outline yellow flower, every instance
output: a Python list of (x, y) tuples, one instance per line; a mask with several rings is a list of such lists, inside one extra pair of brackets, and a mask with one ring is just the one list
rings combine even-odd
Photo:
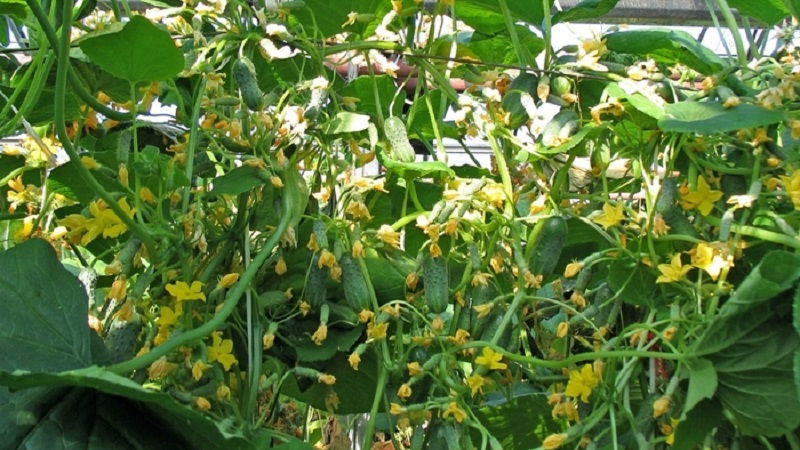
[(359, 364), (361, 360), (360, 356), (356, 353), (354, 352), (348, 357), (348, 361), (352, 369), (357, 371), (358, 369)]
[(336, 384), (336, 380), (335, 376), (328, 374), (320, 374), (318, 378), (318, 381), (323, 384), (330, 385)]
[(390, 403), (390, 414), (394, 415), (398, 415), (402, 413), (404, 408), (399, 404), (395, 403)]
[(499, 369), (497, 370), (503, 370), (507, 368), (506, 364), (501, 362), (503, 355), (494, 351), (491, 347), (484, 347), (482, 351), (482, 355), (474, 359), (476, 364), (487, 366), (489, 370)]
[(417, 274), (414, 272), (410, 272), (406, 278), (405, 283), (408, 289), (413, 291), (414, 290), (415, 290), (418, 283), (419, 278)]
[(240, 275), (237, 273), (228, 273), (222, 277), (218, 283), (217, 288), (222, 289), (228, 288), (238, 281)]
[(381, 323), (377, 324), (372, 322), (367, 325), (367, 336), (369, 340), (378, 340), (385, 339), (388, 327), (388, 323)]
[(592, 221), (600, 225), (606, 230), (620, 223), (624, 218), (624, 211), (622, 203), (617, 203), (617, 206), (615, 207), (608, 203), (603, 204), (603, 211), (595, 216)]
[[(63, 225), (70, 229), (70, 236), (82, 236), (81, 241), (81, 245), (87, 245), (102, 234), (103, 238), (115, 238), (127, 231), (127, 226), (119, 218), (102, 200), (89, 203), (89, 209), (91, 217), (87, 218), (79, 214), (74, 214), (66, 216), (63, 220), (58, 221), (59, 225)], [(130, 208), (125, 198), (121, 198), (118, 202), (119, 207), (131, 218), (134, 216), (136, 210)]]
[(543, 442), (542, 447), (545, 450), (553, 450), (557, 449), (561, 447), (568, 437), (567, 433), (561, 433), (559, 434), (552, 434), (547, 437)]
[(800, 169), (793, 172), (790, 176), (781, 176), (780, 178), (783, 182), (784, 188), (792, 201), (794, 205), (796, 210), (800, 210)]
[(94, 159), (88, 156), (83, 156), (80, 158), (83, 165), (85, 167), (90, 170), (94, 170), (97, 169), (101, 167), (99, 163)]
[(397, 395), (400, 398), (405, 400), (406, 399), (412, 395), (412, 390), (409, 384), (405, 383), (403, 384), (402, 384), (398, 390)]
[(575, 398), (580, 398), (584, 403), (588, 403), (589, 396), (591, 395), (593, 389), (598, 386), (600, 379), (594, 372), (591, 364), (585, 364), (580, 371), (574, 370), (570, 371), (568, 384), (565, 390), (565, 395)]
[(471, 284), (474, 288), (479, 285), (488, 286), (489, 282), (489, 279), (492, 275), (488, 273), (478, 272), (472, 277)]
[(466, 382), (467, 386), (471, 389), (471, 396), (475, 396), (478, 392), (482, 392), (482, 387), (486, 384), (486, 380), (481, 376), (476, 374), (471, 376), (467, 377)]
[(231, 391), (229, 387), (226, 385), (222, 384), (217, 388), (216, 392), (216, 396), (218, 401), (222, 401), (226, 399), (230, 399), (231, 395)]
[(321, 345), (327, 337), (327, 325), (321, 323), (318, 328), (315, 332), (312, 337), (313, 342), (317, 345)]
[(529, 271), (526, 270), (523, 276), (525, 283), (525, 288), (540, 289), (541, 287), (541, 283), (543, 280), (543, 275), (535, 275)]
[(449, 341), (456, 345), (464, 345), (470, 336), (470, 333), (465, 330), (461, 329), (457, 329), (455, 335), (456, 336), (447, 337)]
[(148, 377), (152, 380), (163, 379), (167, 376), (176, 368), (177, 368), (177, 364), (169, 362), (165, 355), (160, 358), (152, 363), (148, 369)]
[(276, 176), (272, 176), (270, 179), (271, 183), (274, 187), (279, 189), (283, 187), (284, 185), (280, 177)]
[(274, 333), (273, 333), (268, 332), (263, 335), (262, 339), (263, 349), (266, 350), (270, 349), (274, 344), (275, 337)]
[(474, 306), (473, 308), (478, 314), (478, 318), (485, 318), (489, 313), (493, 307), (493, 303), (486, 303), (488, 304)]
[(302, 300), (299, 304), (299, 309), (302, 315), (305, 316), (310, 312), (311, 306), (310, 304)]
[(700, 176), (697, 182), (697, 190), (683, 196), (681, 200), (681, 206), (686, 210), (692, 210), (696, 208), (703, 216), (708, 215), (714, 207), (714, 203), (722, 197), (723, 193), (720, 191), (711, 190), (704, 177)]
[(580, 417), (576, 407), (571, 401), (557, 403), (553, 409), (551, 414), (554, 419), (561, 417), (565, 418), (569, 421), (578, 422), (580, 421)]
[(345, 210), (346, 213), (350, 215), (357, 220), (364, 217), (368, 221), (373, 219), (367, 207), (363, 202), (359, 201), (351, 201)]
[(674, 418), (670, 418), (670, 424), (663, 424), (661, 427), (661, 432), (667, 436), (665, 442), (669, 445), (673, 445), (675, 437), (675, 431), (679, 423), (679, 420)]
[(165, 327), (173, 325), (176, 323), (182, 314), (182, 308), (180, 307), (181, 303), (178, 303), (175, 311), (169, 307), (164, 306), (159, 309), (159, 316), (157, 322), (160, 327)]
[(212, 345), (207, 348), (209, 363), (218, 362), (223, 366), (226, 371), (230, 370), (232, 364), (237, 363), (237, 359), (232, 355), (233, 345), (233, 341), (230, 339), (222, 339), (222, 332), (218, 331), (212, 333)]
[(419, 363), (417, 362), (412, 362), (407, 364), (407, 368), (410, 376), (415, 376), (421, 373), (422, 373), (423, 369)]
[(139, 199), (151, 205), (155, 205), (157, 201), (153, 193), (150, 189), (146, 187), (142, 187), (139, 192)]
[(447, 418), (452, 415), (456, 422), (461, 423), (467, 416), (465, 412), (459, 408), (456, 402), (450, 402), (446, 410), (442, 414), (442, 418)]
[(365, 309), (361, 311), (360, 311), (358, 315), (359, 319), (359, 322), (364, 323), (366, 323), (370, 321), (374, 316), (374, 312), (373, 312), (369, 310)]
[(192, 376), (195, 381), (201, 380), (203, 374), (205, 370), (212, 367), (212, 365), (206, 364), (201, 361), (202, 360), (197, 360), (192, 366)]
[(205, 301), (206, 299), (205, 295), (202, 291), (203, 283), (199, 281), (195, 281), (190, 285), (182, 281), (177, 281), (177, 282), (166, 285), (166, 290), (179, 302), (187, 300), (200, 300)]
[(567, 322), (560, 322), (558, 325), (556, 335), (558, 338), (562, 338), (566, 337), (569, 331), (569, 323)]
[(318, 262), (318, 268), (326, 267), (331, 268), (336, 264), (336, 259), (332, 252), (326, 250), (322, 250)]
[(657, 419), (668, 411), (672, 402), (671, 401), (671, 397), (668, 395), (664, 395), (654, 401), (653, 406), (653, 418)]
[(680, 254), (675, 254), (672, 258), (670, 264), (658, 264), (658, 270), (662, 273), (657, 279), (657, 283), (668, 283), (681, 281), (686, 274), (693, 268), (689, 265), (683, 266), (681, 260)]
[(363, 258), (365, 255), (364, 248), (363, 244), (361, 240), (358, 240), (353, 243), (352, 248), (352, 254), (353, 258)]
[(194, 397), (193, 402), (195, 406), (196, 407), (200, 410), (202, 411), (206, 411), (210, 410), (211, 406), (210, 402), (204, 397), (200, 396), (196, 397)]
[(383, 224), (378, 230), (376, 234), (380, 240), (387, 244), (399, 249), (400, 247), (400, 233), (393, 230), (391, 226)]
[(566, 266), (564, 274), (564, 278), (571, 278), (576, 276), (581, 270), (583, 266), (583, 263), (573, 261)]
[(288, 269), (284, 258), (280, 257), (277, 262), (275, 268), (275, 273), (278, 275), (282, 275), (286, 273)]
[(691, 257), (692, 265), (705, 271), (711, 276), (712, 280), (716, 281), (723, 269), (729, 269), (733, 264), (724, 257), (719, 247), (711, 244), (700, 242), (695, 249), (692, 249), (689, 253)]

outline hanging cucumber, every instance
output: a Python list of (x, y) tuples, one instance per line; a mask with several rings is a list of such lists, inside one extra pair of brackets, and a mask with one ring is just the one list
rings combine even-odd
[(345, 298), (348, 304), (354, 311), (359, 312), (369, 308), (370, 297), (369, 293), (369, 289), (360, 266), (359, 262), (348, 253), (343, 253), (338, 262), (342, 270), (342, 282)]
[(142, 325), (141, 320), (138, 314), (134, 314), (128, 321), (115, 320), (111, 325), (105, 340), (105, 343), (108, 349), (113, 364), (119, 363), (128, 360), (134, 356), (139, 335), (142, 329)]
[(398, 161), (403, 162), (410, 162), (414, 161), (416, 155), (414, 149), (409, 140), (405, 124), (399, 117), (389, 117), (384, 122), (384, 132), (390, 144), (393, 157)]
[(242, 99), (247, 107), (251, 110), (256, 111), (261, 111), (264, 107), (264, 97), (257, 83), (257, 78), (255, 69), (251, 61), (245, 57), (240, 57), (234, 62), (233, 69), (233, 76), (239, 87)]
[(449, 302), (449, 283), (448, 266), (444, 257), (433, 257), (426, 255), (423, 260), (422, 265), (422, 272), (424, 281), (426, 306), (435, 314), (440, 314), (447, 309)]
[(565, 219), (560, 216), (552, 216), (536, 223), (532, 231), (528, 241), (529, 248), (528, 252), (528, 262), (529, 270), (535, 275), (542, 275), (545, 279), (553, 272), (567, 239), (568, 231), (568, 226)]
[(327, 266), (319, 267), (319, 253), (315, 253), (312, 258), (307, 281), (305, 287), (305, 292), (304, 299), (314, 311), (321, 307), (327, 295), (327, 287), (329, 275), (329, 269)]

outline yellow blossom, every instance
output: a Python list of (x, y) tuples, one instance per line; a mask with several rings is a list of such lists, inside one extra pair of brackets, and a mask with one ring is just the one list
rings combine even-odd
[(404, 400), (411, 396), (412, 394), (412, 390), (409, 384), (405, 383), (403, 384), (402, 384), (398, 390), (397, 395), (400, 398)]
[(263, 349), (266, 350), (270, 349), (274, 344), (275, 337), (274, 333), (273, 333), (268, 332), (263, 335), (262, 339)]
[(790, 176), (780, 176), (780, 178), (783, 182), (784, 188), (792, 201), (796, 210), (800, 210), (800, 169), (793, 172)]
[(321, 345), (327, 337), (327, 325), (321, 323), (318, 328), (315, 332), (312, 337), (313, 342), (317, 345)]
[(482, 392), (482, 387), (486, 384), (486, 380), (480, 375), (475, 374), (466, 378), (466, 382), (467, 386), (471, 389), (471, 396), (475, 396), (478, 392)]
[(543, 275), (535, 275), (529, 271), (526, 270), (523, 276), (525, 283), (525, 288), (540, 289), (541, 287), (541, 283), (543, 280)]
[(436, 258), (441, 257), (443, 253), (442, 252), (441, 248), (437, 242), (432, 242), (430, 245), (430, 251), (431, 257)]
[(603, 206), (603, 211), (595, 216), (592, 221), (600, 225), (606, 230), (620, 223), (624, 218), (624, 209), (622, 203), (617, 203), (616, 207), (606, 202)]
[(149, 379), (154, 380), (163, 379), (167, 377), (176, 367), (177, 369), (177, 364), (169, 362), (166, 357), (167, 356), (162, 356), (150, 365), (148, 369), (148, 375)]
[(218, 401), (222, 401), (228, 399), (230, 399), (231, 395), (231, 391), (229, 387), (226, 385), (222, 384), (217, 388), (216, 392), (216, 396)]
[(668, 411), (672, 403), (670, 395), (664, 395), (654, 401), (653, 406), (653, 418), (657, 419)]
[(716, 281), (723, 269), (730, 268), (733, 264), (723, 257), (722, 251), (716, 245), (700, 242), (697, 246), (689, 252), (691, 259), (692, 265), (707, 272), (711, 276), (712, 280)]
[(398, 415), (402, 413), (404, 409), (400, 404), (394, 403), (390, 403), (390, 414), (394, 415)]
[(217, 285), (217, 289), (225, 289), (230, 287), (238, 281), (240, 275), (237, 273), (228, 273), (221, 278)]
[(663, 338), (667, 340), (671, 340), (674, 336), (677, 330), (678, 329), (674, 326), (669, 326), (671, 327), (666, 328), (663, 333)]
[(711, 190), (704, 177), (698, 177), (697, 186), (697, 190), (688, 194), (682, 196), (681, 205), (685, 210), (692, 210), (696, 208), (703, 216), (707, 216), (713, 208), (716, 201), (717, 201), (722, 197), (723, 193), (720, 191)]
[(365, 255), (364, 248), (363, 244), (361, 240), (357, 240), (353, 243), (352, 248), (352, 254), (353, 258), (363, 258)]
[(311, 305), (305, 301), (301, 301), (299, 304), (299, 309), (302, 315), (306, 316), (311, 309)]
[(450, 402), (446, 410), (442, 412), (442, 418), (446, 419), (452, 415), (456, 422), (460, 423), (468, 416), (465, 412), (459, 408), (456, 402)]
[(505, 363), (501, 362), (503, 355), (494, 351), (491, 347), (484, 347), (482, 351), (482, 355), (475, 359), (475, 363), (481, 365), (486, 366), (490, 370), (503, 370), (507, 368), (507, 366)]
[(336, 264), (336, 259), (333, 253), (327, 250), (322, 250), (317, 264), (319, 269), (320, 268), (326, 267), (331, 268)]
[(542, 448), (545, 450), (554, 450), (560, 448), (569, 436), (565, 433), (561, 433), (559, 434), (552, 434), (545, 438), (542, 444)]
[(388, 323), (380, 323), (370, 322), (367, 327), (367, 336), (369, 340), (380, 340), (385, 339), (388, 327)]
[(323, 384), (328, 385), (332, 385), (336, 383), (336, 379), (335, 376), (328, 374), (320, 374), (318, 377), (318, 381)]
[(576, 276), (581, 270), (584, 264), (580, 262), (573, 261), (566, 266), (564, 274), (564, 278), (572, 278)]
[(471, 284), (474, 287), (481, 285), (485, 287), (489, 285), (489, 279), (492, 275), (488, 273), (478, 272), (472, 277)]
[(352, 369), (357, 371), (358, 369), (359, 364), (361, 360), (360, 356), (356, 353), (354, 352), (348, 357), (348, 361)]
[(457, 237), (458, 233), (458, 229), (459, 219), (454, 217), (448, 219), (445, 226), (445, 234), (453, 237)]
[(598, 386), (600, 379), (594, 372), (592, 364), (585, 364), (580, 371), (576, 370), (569, 371), (569, 380), (565, 391), (565, 395), (575, 398), (580, 398), (584, 403), (588, 403), (589, 396), (591, 395), (593, 389)]
[(679, 423), (679, 420), (674, 418), (670, 418), (670, 424), (663, 424), (660, 428), (662, 434), (666, 435), (665, 443), (669, 445), (673, 445), (675, 437), (675, 431)]
[(193, 398), (193, 402), (196, 408), (197, 408), (202, 411), (207, 411), (211, 409), (211, 405), (209, 401), (204, 397), (200, 396)]
[(672, 258), (670, 264), (658, 264), (658, 270), (662, 273), (657, 279), (657, 283), (668, 283), (681, 281), (686, 274), (693, 268), (689, 265), (683, 266), (681, 260), (680, 254), (675, 254)]
[(80, 159), (83, 166), (90, 170), (94, 170), (99, 168), (101, 167), (99, 163), (94, 159), (88, 156), (82, 156)]
[(276, 262), (275, 269), (275, 273), (278, 275), (284, 275), (288, 270), (285, 259), (283, 257), (279, 257), (278, 261)]
[(182, 309), (180, 306), (180, 302), (176, 308), (176, 310), (166, 306), (159, 308), (159, 316), (157, 320), (158, 326), (165, 327), (173, 325), (176, 323), (182, 314)]
[(558, 338), (562, 338), (566, 337), (569, 331), (569, 323), (567, 322), (560, 322), (558, 325), (556, 335)]
[(271, 183), (274, 187), (279, 189), (283, 187), (284, 187), (284, 185), (280, 177), (276, 176), (272, 176), (270, 179)]
[(181, 302), (187, 300), (198, 300), (205, 301), (206, 299), (205, 295), (202, 291), (203, 283), (199, 281), (195, 281), (190, 285), (182, 281), (178, 281), (166, 285), (166, 289), (172, 296), (176, 298), (176, 301)]
[(561, 402), (555, 405), (553, 409), (551, 414), (554, 419), (561, 417), (563, 417), (569, 421), (580, 422), (580, 417), (577, 409), (575, 405), (570, 400), (565, 402)]
[(473, 307), (473, 308), (478, 314), (478, 318), (485, 318), (489, 313), (493, 307), (493, 303), (486, 303), (488, 304), (478, 305)]
[(413, 291), (414, 290), (415, 290), (418, 283), (419, 278), (417, 274), (414, 272), (412, 272), (407, 275), (405, 283), (408, 289)]
[(151, 205), (155, 205), (157, 202), (155, 197), (153, 193), (150, 189), (146, 187), (142, 187), (139, 192), (139, 197), (142, 201)]
[(575, 291), (570, 297), (570, 301), (578, 310), (582, 309), (586, 307), (586, 300), (584, 296), (581, 292)]
[(363, 202), (359, 201), (351, 201), (345, 210), (346, 213), (350, 215), (356, 220), (363, 218), (369, 221), (373, 218), (370, 213), (367, 207)]
[(192, 366), (192, 378), (196, 381), (200, 380), (205, 370), (212, 367), (212, 365), (206, 364), (201, 361), (202, 360), (197, 360)]
[(440, 332), (443, 328), (444, 326), (444, 322), (440, 315), (438, 315), (432, 320), (431, 325), (431, 329), (436, 332)]
[(236, 357), (232, 355), (233, 345), (233, 341), (230, 339), (222, 339), (222, 332), (218, 331), (212, 333), (212, 345), (207, 347), (208, 355), (208, 359), (209, 363), (218, 362), (223, 366), (226, 371), (230, 370), (231, 365), (238, 362), (237, 361)]
[(413, 361), (415, 362), (408, 363), (407, 366), (408, 371), (410, 376), (412, 377), (417, 375), (423, 372), (423, 369), (419, 362)]
[(358, 315), (359, 319), (359, 322), (364, 323), (366, 323), (370, 321), (374, 316), (374, 312), (373, 312), (369, 310), (365, 309), (361, 311), (360, 311)]
[(389, 245), (399, 249), (400, 247), (400, 232), (394, 231), (390, 225), (383, 224), (378, 230), (376, 234), (380, 240)]
[[(115, 238), (127, 231), (127, 225), (101, 200), (90, 202), (89, 206), (90, 218), (77, 214), (68, 215), (63, 219), (58, 221), (59, 225), (63, 225), (70, 229), (70, 236), (82, 236), (80, 241), (81, 245), (87, 245), (100, 235), (106, 238)], [(132, 218), (136, 211), (129, 206), (126, 199), (122, 198), (117, 203), (119, 207), (123, 210), (128, 217)]]
[(315, 252), (319, 251), (320, 249), (318, 242), (314, 233), (312, 233), (309, 238), (309, 241), (307, 245), (307, 248), (312, 251)]
[(471, 334), (465, 330), (461, 329), (457, 329), (454, 337), (448, 337), (449, 341), (456, 345), (464, 345), (469, 338)]
[(127, 294), (126, 295), (127, 287), (125, 275), (121, 275), (116, 278), (108, 292), (106, 296), (107, 299), (114, 299), (118, 301), (121, 301), (125, 299)]

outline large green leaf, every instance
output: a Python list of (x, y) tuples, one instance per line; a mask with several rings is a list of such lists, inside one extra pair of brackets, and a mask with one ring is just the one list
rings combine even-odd
[[(381, 0), (307, 0), (304, 7), (292, 11), (293, 16), (303, 25), (309, 35), (319, 33), (324, 37), (329, 37), (345, 31), (352, 33), (365, 31), (366, 26), (360, 23), (344, 28), (343, 24), (348, 21), (348, 14), (352, 12), (363, 14), (384, 14), (390, 10), (390, 4)], [(379, 21), (383, 18), (382, 15), (375, 20)], [(385, 7), (379, 9), (380, 5)]]
[(710, 75), (723, 69), (727, 65), (720, 57), (704, 46), (689, 34), (683, 31), (664, 29), (652, 29), (615, 32), (605, 35), (607, 48), (611, 51), (618, 53), (638, 55), (642, 57), (651, 58), (658, 62), (670, 64), (681, 63), (703, 74)]
[(722, 422), (724, 418), (722, 407), (718, 399), (705, 399), (685, 415), (685, 419), (681, 421), (674, 431), (676, 437), (670, 450), (691, 450), (696, 449), (715, 428)]
[[(496, 0), (459, 0), (456, 7), (457, 18), (475, 29), (488, 34), (495, 34), (507, 28), (500, 2)], [(548, 13), (554, 1), (548, 0), (548, 7), (546, 12), (541, 1), (519, 0), (505, 0), (512, 18), (515, 22), (521, 21), (541, 29), (545, 14)]]
[(370, 117), (368, 115), (349, 112), (345, 111), (341, 111), (334, 116), (329, 125), (326, 132), (330, 134), (350, 133), (362, 131), (368, 129)]
[(93, 365), (87, 368), (59, 373), (0, 372), (0, 384), (17, 389), (28, 388), (70, 386), (74, 387), (56, 403), (50, 406), (43, 419), (27, 433), (26, 441), (36, 441), (37, 445), (18, 448), (62, 448), (61, 445), (43, 445), (58, 439), (78, 443), (92, 443), (77, 448), (161, 448), (168, 444), (172, 448), (198, 449), (209, 448), (252, 449), (252, 444), (240, 434), (227, 428), (225, 422), (214, 421), (188, 406), (176, 402), (170, 395), (146, 389), (129, 379), (115, 374)]
[(79, 43), (80, 47), (90, 60), (111, 74), (134, 83), (167, 80), (177, 75), (184, 67), (184, 53), (176, 46), (168, 32), (160, 29), (143, 16), (134, 16), (126, 23), (120, 27), (111, 26), (109, 29), (90, 36)]
[(245, 165), (234, 169), (227, 173), (214, 179), (213, 184), (212, 194), (221, 195), (238, 195), (258, 186), (262, 185), (269, 181), (269, 177), (264, 174), (263, 170), (252, 166)]
[[(378, 111), (381, 111), (383, 117), (396, 116), (402, 115), (402, 109), (405, 98), (405, 92), (400, 90), (398, 98), (393, 99), (398, 90), (393, 79), (385, 74), (373, 77), (358, 77), (339, 91), (338, 94), (343, 97), (351, 97), (357, 99), (357, 104), (358, 112), (364, 114), (369, 114), (375, 122), (378, 118)], [(390, 105), (393, 107), (390, 113)]]
[(584, 0), (573, 7), (555, 14), (552, 19), (553, 24), (564, 22), (577, 21), (589, 19), (595, 19), (603, 16), (609, 12), (615, 7), (619, 0)]
[(491, 434), (499, 439), (503, 449), (524, 450), (533, 448), (541, 444), (545, 437), (560, 429), (558, 423), (551, 417), (552, 406), (547, 403), (547, 397), (539, 393), (529, 393), (514, 398), (510, 401), (499, 404), (492, 404), (474, 412), (481, 423), (485, 425)]
[(487, 34), (477, 31), (473, 33), (470, 41), (466, 46), (479, 57), (481, 62), (485, 62), (514, 65), (519, 65), (518, 50), (525, 52), (528, 60), (531, 61), (545, 48), (544, 40), (530, 30), (529, 28), (521, 26), (515, 26), (521, 49), (518, 49), (514, 46), (508, 33), (494, 34)]
[(733, 108), (726, 108), (719, 102), (707, 101), (705, 102), (682, 102), (665, 105), (665, 111), (666, 115), (659, 120), (658, 125), (663, 131), (689, 133), (708, 134), (735, 131), (743, 129), (768, 125), (780, 122), (784, 119), (783, 113), (779, 111), (766, 109), (752, 104), (741, 104)]
[(13, 15), (21, 19), (25, 19), (27, 15), (26, 4), (24, 0), (0, 0), (0, 15)]
[(743, 15), (752, 17), (760, 21), (769, 26), (774, 26), (781, 20), (785, 18), (789, 15), (789, 11), (786, 6), (784, 1), (780, 0), (728, 0), (729, 6), (735, 8)]
[(0, 306), (3, 312), (0, 319), (0, 370), (14, 370), (20, 368), (36, 371), (58, 371), (84, 367), (91, 364), (90, 331), (86, 321), (88, 314), (88, 304), (85, 291), (81, 283), (60, 264), (52, 247), (44, 240), (30, 239), (0, 254)]
[(611, 288), (616, 291), (622, 300), (627, 303), (635, 305), (643, 305), (654, 306), (656, 285), (656, 278), (650, 269), (631, 258), (617, 258), (609, 269), (608, 283)]
[(787, 11), (791, 14), (791, 16), (796, 18), (800, 17), (800, 0), (782, 0), (783, 5)]
[(689, 371), (689, 382), (684, 408), (685, 412), (691, 411), (695, 406), (705, 399), (713, 398), (718, 384), (717, 373), (710, 361), (700, 358), (692, 360), (687, 361), (687, 367)]

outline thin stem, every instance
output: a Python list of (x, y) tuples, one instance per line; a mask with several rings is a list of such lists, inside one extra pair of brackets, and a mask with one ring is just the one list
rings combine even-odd
[(731, 9), (728, 4), (727, 0), (717, 0), (720, 11), (733, 38), (737, 51), (737, 55), (738, 63), (742, 66), (747, 66), (747, 54), (734, 16)]

